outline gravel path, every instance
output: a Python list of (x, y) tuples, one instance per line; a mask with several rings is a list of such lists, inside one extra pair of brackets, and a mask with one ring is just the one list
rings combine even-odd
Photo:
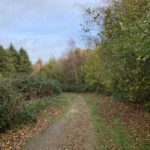
[(92, 121), (88, 109), (87, 105), (81, 97), (78, 97), (78, 100), (77, 100), (71, 105), (69, 110), (64, 116), (64, 117), (52, 125), (43, 133), (34, 139), (28, 144), (26, 146), (26, 150), (92, 150), (94, 138)]

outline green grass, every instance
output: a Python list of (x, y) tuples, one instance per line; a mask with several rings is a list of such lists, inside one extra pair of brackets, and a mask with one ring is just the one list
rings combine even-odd
[(114, 119), (113, 123), (115, 126), (115, 128), (113, 128), (110, 130), (111, 134), (112, 140), (115, 144), (116, 145), (118, 145), (119, 149), (122, 150), (132, 150), (130, 141), (130, 137), (127, 131), (126, 130), (126, 129), (121, 123), (117, 117), (116, 119)]
[(13, 124), (11, 128), (14, 129), (19, 127), (25, 124), (30, 124), (36, 122), (38, 119), (42, 114), (45, 115), (52, 120), (55, 116), (51, 111), (47, 111), (47, 112), (43, 114), (43, 111), (49, 109), (58, 109), (58, 112), (60, 108), (61, 109), (65, 111), (66, 106), (74, 99), (73, 96), (70, 95), (66, 93), (64, 94), (63, 94), (55, 96), (39, 99), (32, 100), (28, 101), (24, 101), (20, 110), (16, 115), (15, 119), (15, 123)]
[(91, 114), (92, 114), (94, 124), (95, 128), (95, 134), (97, 143), (95, 146), (95, 150), (101, 150), (99, 149), (106, 150), (114, 149), (125, 150), (132, 150), (131, 144), (130, 141), (130, 137), (126, 129), (121, 123), (121, 121), (117, 118), (116, 117), (112, 118), (113, 120), (111, 124), (107, 122), (109, 122), (110, 121), (105, 119), (107, 118), (104, 118), (102, 113), (101, 112), (100, 108), (102, 100), (102, 96), (98, 95), (96, 95), (92, 96), (92, 102), (89, 97), (85, 95), (84, 98), (89, 106)]
[(54, 107), (62, 105), (66, 102), (64, 101), (63, 100), (62, 96), (55, 96), (53, 97), (44, 98), (42, 99), (32, 100), (28, 102), (25, 102), (24, 106), (25, 110), (25, 111), (27, 114), (28, 118), (27, 118), (29, 122), (33, 122), (37, 120), (38, 116), (40, 113), (41, 112), (45, 109), (49, 107)]
[[(67, 103), (71, 102), (73, 98), (68, 96), (67, 94), (62, 94), (60, 95), (51, 97), (40, 99), (32, 100), (24, 103), (24, 107), (25, 111), (26, 112), (28, 117), (26, 118), (29, 123), (32, 122), (36, 121), (38, 117), (42, 111), (48, 108), (65, 107), (66, 104), (67, 106)], [(50, 114), (46, 114), (50, 116), (48, 117), (53, 117), (53, 115), (49, 113)]]

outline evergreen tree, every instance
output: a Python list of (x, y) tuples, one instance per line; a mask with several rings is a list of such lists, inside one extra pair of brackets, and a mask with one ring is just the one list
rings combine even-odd
[(0, 74), (2, 74), (6, 71), (5, 70), (6, 56), (6, 52), (3, 47), (3, 46), (0, 45)]
[(10, 62), (8, 63), (12, 63), (13, 64), (15, 73), (18, 72), (19, 66), (19, 55), (15, 48), (11, 43), (8, 49), (8, 55), (9, 59), (12, 59), (8, 61)]
[(6, 76), (8, 76), (13, 75), (11, 74), (15, 72), (15, 70), (11, 56), (11, 55), (8, 50), (4, 49), (3, 46), (0, 46), (0, 74)]
[(28, 74), (31, 73), (32, 68), (30, 60), (28, 55), (26, 51), (22, 48), (19, 50), (19, 71), (20, 73), (24, 73)]

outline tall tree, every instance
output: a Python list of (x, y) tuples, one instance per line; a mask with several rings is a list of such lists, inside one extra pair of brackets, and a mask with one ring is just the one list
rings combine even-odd
[(12, 70), (14, 70), (14, 74), (16, 72), (18, 72), (19, 66), (19, 55), (17, 51), (13, 45), (14, 44), (10, 44), (9, 48), (8, 49), (8, 54), (9, 60), (8, 61), (9, 65), (11, 62), (14, 67)]
[(19, 67), (18, 71), (21, 73), (30, 74), (32, 69), (32, 66), (28, 55), (26, 51), (22, 48), (19, 50)]
[(3, 48), (3, 46), (0, 46), (0, 74), (5, 75), (3, 76), (7, 76), (12, 75), (15, 71), (15, 70), (12, 59), (9, 52), (8, 51), (8, 50)]
[(0, 74), (3, 74), (6, 70), (5, 71), (6, 58), (7, 53), (6, 52), (3, 47), (3, 46), (0, 45)]
[(69, 55), (68, 59), (70, 56), (70, 61), (73, 68), (74, 76), (75, 76), (76, 84), (80, 83), (79, 82), (79, 77), (78, 76), (77, 67), (75, 61), (75, 53), (74, 52), (76, 44), (75, 43), (74, 39), (70, 39), (68, 42), (69, 50), (70, 51), (68, 57)]

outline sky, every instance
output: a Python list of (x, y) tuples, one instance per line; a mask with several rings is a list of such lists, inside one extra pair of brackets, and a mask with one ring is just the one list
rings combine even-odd
[(84, 47), (84, 41), (82, 41), (82, 33), (80, 25), (82, 23), (83, 17), (81, 9), (84, 7), (93, 5), (94, 3), (98, 3), (103, 6), (106, 0), (0, 0), (0, 44), (4, 46), (4, 47), (8, 47), (11, 42), (18, 50), (21, 46), (26, 49), (29, 55), (32, 62), (35, 63), (38, 59), (42, 59), (44, 62), (48, 61), (50, 57), (59, 57), (66, 51), (67, 47), (67, 42), (70, 38), (74, 38), (79, 48), (80, 47)]

